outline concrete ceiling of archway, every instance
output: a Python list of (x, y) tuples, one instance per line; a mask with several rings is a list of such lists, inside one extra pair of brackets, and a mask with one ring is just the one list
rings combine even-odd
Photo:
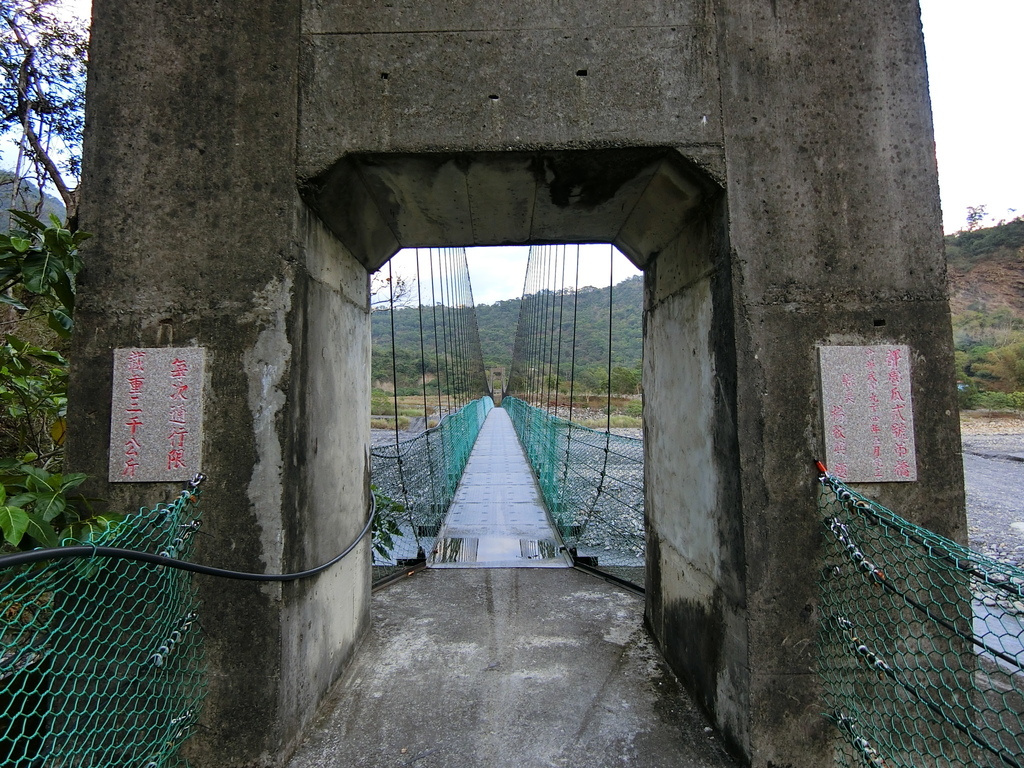
[(565, 151), (389, 154), (365, 154), (345, 156), (326, 172), (303, 185), (303, 197), (326, 225), (368, 270), (375, 270), (401, 248), (587, 242), (612, 242), (640, 268), (678, 236), (706, 200), (716, 195), (720, 188), (675, 150), (662, 148), (633, 148)]

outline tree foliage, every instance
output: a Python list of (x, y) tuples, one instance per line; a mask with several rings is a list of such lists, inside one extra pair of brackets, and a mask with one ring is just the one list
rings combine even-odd
[(67, 538), (89, 542), (104, 534), (121, 520), (119, 515), (93, 513), (86, 499), (76, 492), (85, 475), (62, 473), (67, 393), (67, 359), (57, 349), (71, 333), (75, 300), (75, 277), (82, 266), (77, 247), (89, 236), (81, 232), (71, 233), (54, 215), (48, 225), (25, 212), (10, 212), (18, 227), (0, 238), (0, 302), (7, 308), (6, 331), (0, 349), (0, 527), (2, 548), (54, 545)]
[(409, 306), (414, 300), (412, 293), (413, 285), (411, 280), (400, 274), (392, 274), (390, 270), (386, 272), (382, 270), (371, 274), (369, 283), (370, 307), (372, 312), (385, 311)]
[(70, 229), (76, 228), (79, 193), (78, 188), (84, 111), (88, 40), (88, 31), (80, 22), (66, 20), (57, 13), (58, 0), (0, 0), (0, 66), (4, 70), (0, 89), (0, 132), (16, 136), (19, 147), (19, 166), (15, 173), (17, 181), (23, 176), (33, 176), (40, 190), (51, 184), (65, 204)]
[(970, 232), (978, 229), (987, 215), (987, 205), (980, 205), (978, 206), (970, 206), (967, 208), (966, 225), (966, 230)]
[[(560, 304), (562, 320), (562, 380), (567, 382), (569, 370), (574, 368), (578, 385), (588, 392), (607, 391), (608, 379), (609, 288), (582, 287), (576, 296), (569, 292)], [(643, 279), (635, 276), (615, 285), (612, 290), (612, 380), (614, 393), (631, 394), (637, 390), (642, 347)], [(475, 307), (485, 369), (504, 367), (510, 371), (521, 302), (518, 298)], [(420, 352), (420, 307), (408, 306), (394, 310), (396, 346), (395, 357), (399, 393), (417, 394), (422, 391)], [(390, 381), (392, 376), (391, 333), (391, 313), (386, 310), (373, 313), (372, 321), (373, 343), (373, 379)], [(436, 392), (438, 373), (434, 355), (435, 343), (431, 319), (428, 314), (424, 326), (423, 345), (426, 351), (427, 392)], [(436, 342), (443, 356), (444, 339), (440, 337)], [(440, 308), (424, 306), (422, 312), (430, 313)], [(446, 309), (445, 312), (458, 313), (471, 311)], [(575, 337), (575, 358), (571, 351)]]
[(1024, 247), (1024, 218), (1018, 218), (996, 226), (980, 229), (962, 231), (945, 238), (947, 256), (952, 264), (960, 268), (969, 268), (979, 260), (1003, 250), (1012, 250)]
[[(991, 306), (983, 300), (976, 300), (965, 310), (952, 315), (960, 408), (1024, 408), (1024, 316), (1008, 305)], [(1019, 218), (1010, 222), (987, 228), (962, 231), (946, 238), (946, 251), (951, 264), (966, 272), (985, 262), (1011, 265), (1019, 262), (1024, 245), (1024, 219)]]

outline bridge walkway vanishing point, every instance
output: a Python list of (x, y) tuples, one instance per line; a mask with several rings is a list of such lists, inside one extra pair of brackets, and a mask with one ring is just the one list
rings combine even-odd
[(289, 768), (416, 766), (420, 768), (583, 766), (590, 768), (633, 765), (672, 768), (734, 766), (710, 726), (664, 662), (643, 624), (644, 598), (571, 568), (548, 518), (538, 487), (507, 413), (497, 407), (489, 413), (473, 449), (429, 565), (431, 569), (378, 591), (372, 598), (373, 624), (365, 643), (323, 707), (320, 718), (289, 764)]
[(551, 524), (537, 483), (507, 412), (499, 407), (489, 412), (476, 440), (428, 565), (435, 568), (457, 568), (472, 567), (495, 568), (521, 567), (568, 568), (571, 562)]
[(723, 768), (736, 765), (726, 754), (714, 732), (662, 659), (643, 624), (644, 598), (571, 568), (427, 570), (376, 592), (372, 604), (373, 625), (351, 665), (323, 705), (318, 719), (287, 768), (347, 768), (351, 766), (438, 768), (532, 768), (546, 766), (681, 768)]

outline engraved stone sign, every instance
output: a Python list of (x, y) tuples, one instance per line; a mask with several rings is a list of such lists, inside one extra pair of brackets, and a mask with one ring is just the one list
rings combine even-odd
[(202, 348), (134, 348), (114, 350), (110, 449), (108, 478), (110, 482), (174, 482), (189, 480), (201, 467), (203, 389), (205, 354)]
[(846, 482), (916, 482), (917, 474), (909, 357), (909, 347), (898, 345), (819, 347), (819, 356), (826, 455), (826, 466), (833, 475)]

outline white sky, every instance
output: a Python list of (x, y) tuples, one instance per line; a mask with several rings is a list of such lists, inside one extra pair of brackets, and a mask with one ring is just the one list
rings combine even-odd
[(1020, 145), (1024, 129), (1024, 56), (1021, 51), (1021, 37), (1024, 32), (1024, 0), (921, 0), (945, 229), (948, 234), (964, 227), (967, 206), (986, 205), (990, 216), (985, 225), (1024, 215), (1024, 151)]
[[(955, 232), (964, 226), (967, 206), (987, 205), (987, 224), (1024, 215), (1024, 152), (1020, 147), (1024, 126), (1024, 65), (1020, 39), (1024, 31), (1024, 0), (920, 0), (926, 44), (945, 232)], [(524, 277), (526, 248), (468, 248), (476, 304), (520, 296)], [(607, 246), (583, 246), (591, 258), (585, 258), (581, 284), (607, 285)], [(92, 0), (64, 0), (63, 5), (83, 16), (90, 12)], [(614, 269), (616, 282), (635, 273), (622, 256)]]
[[(466, 249), (475, 304), (491, 304), (497, 301), (522, 296), (529, 247), (506, 247), (475, 247)], [(609, 285), (609, 276), (617, 283), (640, 272), (618, 251), (608, 244), (580, 245), (580, 264), (579, 285), (601, 287)], [(390, 264), (394, 274), (413, 279), (416, 275), (415, 249), (405, 249), (392, 258)], [(568, 248), (568, 269), (575, 270), (575, 244)], [(420, 256), (424, 282), (428, 281), (426, 256)], [(566, 287), (571, 287), (575, 280), (575, 274), (566, 273)]]

